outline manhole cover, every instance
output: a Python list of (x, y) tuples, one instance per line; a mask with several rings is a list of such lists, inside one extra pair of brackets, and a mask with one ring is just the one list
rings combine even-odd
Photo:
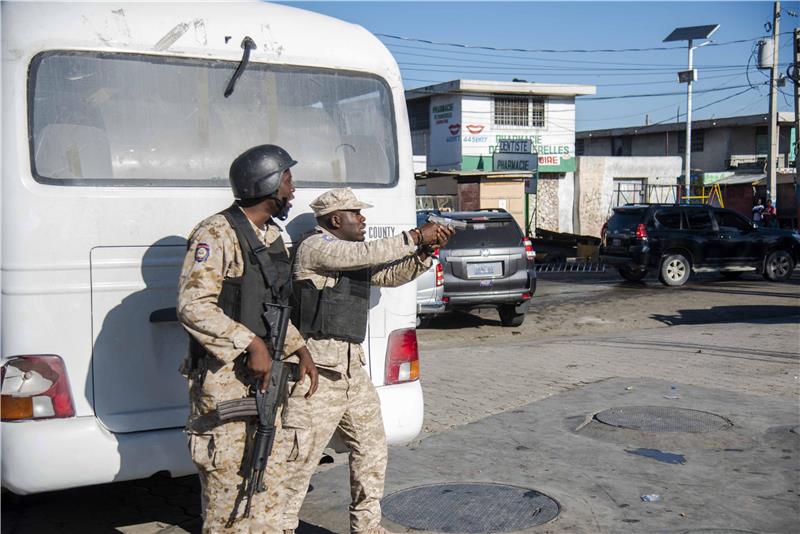
[(717, 431), (729, 427), (730, 423), (725, 418), (711, 413), (681, 408), (652, 406), (633, 406), (627, 407), (613, 408), (600, 412), (595, 416), (597, 420), (608, 425), (648, 432), (681, 432), (696, 433)]
[(382, 502), (382, 509), (385, 516), (394, 522), (414, 529), (450, 533), (481, 534), (522, 530), (551, 521), (559, 514), (559, 504), (549, 497), (531, 489), (506, 485), (483, 483), (464, 483), (460, 484), (439, 484), (415, 487), (393, 493), (385, 497)]

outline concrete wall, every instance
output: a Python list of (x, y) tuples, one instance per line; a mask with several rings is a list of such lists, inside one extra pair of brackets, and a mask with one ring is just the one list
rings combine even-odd
[(524, 183), (520, 180), (511, 181), (505, 180), (488, 179), (480, 183), (480, 208), (484, 209), (489, 208), (502, 208), (509, 212), (515, 219), (522, 229), (525, 229), (524, 210)]
[(602, 226), (610, 215), (613, 198), (615, 178), (644, 178), (647, 185), (677, 185), (677, 178), (681, 171), (682, 158), (678, 157), (607, 157), (583, 156), (578, 158), (577, 169), (573, 181), (573, 193), (576, 205), (573, 232), (581, 234), (599, 236)]

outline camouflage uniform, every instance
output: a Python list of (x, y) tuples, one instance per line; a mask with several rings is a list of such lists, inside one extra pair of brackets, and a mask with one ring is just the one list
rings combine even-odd
[[(241, 518), (245, 504), (239, 505), (239, 518), (230, 530), (225, 528), (243, 479), (240, 473), (248, 429), (245, 422), (232, 422), (216, 426), (208, 415), (220, 401), (245, 397), (252, 380), (243, 360), (244, 351), (256, 334), (223, 313), (217, 303), (224, 279), (242, 276), (244, 268), (242, 254), (236, 234), (223, 215), (218, 214), (205, 219), (192, 231), (180, 278), (177, 310), (179, 318), (188, 332), (202, 344), (217, 360), (209, 362), (203, 381), (189, 373), (190, 402), (191, 408), (187, 429), (192, 458), (198, 469), (202, 486), (203, 532), (253, 532), (263, 533), (282, 532), (274, 526), (279, 520), (276, 506), (277, 494), (271, 491), (256, 494), (253, 499), (250, 519)], [(294, 436), (285, 432), (278, 432), (265, 476), (267, 487), (272, 489), (275, 485), (272, 481), (284, 476), (282, 460), (291, 455)], [(297, 329), (290, 324), (285, 343), (285, 354), (291, 354), (305, 344)], [(273, 243), (281, 234), (277, 225), (269, 223), (266, 232), (252, 226), (265, 245)], [(288, 361), (297, 361), (297, 356), (289, 356)], [(188, 359), (184, 367), (188, 370)]]
[[(286, 529), (296, 528), (300, 509), (311, 478), (323, 452), (337, 428), (349, 449), (351, 493), (350, 517), (351, 533), (382, 533), (380, 501), (383, 495), (387, 450), (378, 394), (363, 366), (367, 363), (361, 344), (333, 339), (309, 339), (305, 341), (319, 371), (318, 389), (310, 399), (303, 398), (309, 384), (295, 388), (288, 399), (283, 417), (283, 425), (300, 429), (297, 435), (300, 454), (287, 464), (288, 475), (279, 481), (281, 497), (286, 499), (282, 527)], [(302, 242), (297, 249), (294, 267), (294, 280), (311, 280), (317, 289), (335, 286), (341, 271), (350, 271), (371, 267), (370, 282), (374, 286), (395, 287), (415, 279), (430, 267), (431, 259), (421, 261), (417, 256), (413, 238), (406, 232), (393, 237), (367, 242), (340, 240), (318, 225), (315, 233)], [(318, 212), (316, 201), (310, 205)], [(344, 205), (334, 209), (351, 209)], [(324, 196), (343, 190), (333, 190)]]

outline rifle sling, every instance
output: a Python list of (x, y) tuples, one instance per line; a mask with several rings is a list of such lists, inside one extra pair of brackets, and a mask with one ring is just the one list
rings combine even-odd
[(230, 219), (235, 229), (239, 230), (246, 240), (250, 249), (259, 265), (261, 273), (267, 286), (270, 290), (276, 303), (281, 301), (281, 297), (280, 292), (277, 286), (278, 280), (278, 273), (269, 255), (269, 247), (265, 246), (257, 237), (249, 220), (236, 203), (224, 211), (230, 216)]

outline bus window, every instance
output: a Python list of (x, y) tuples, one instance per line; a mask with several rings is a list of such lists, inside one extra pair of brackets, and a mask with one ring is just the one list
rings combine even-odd
[(174, 185), (227, 187), (228, 164), (238, 154), (256, 144), (273, 143), (286, 147), (298, 161), (297, 187), (392, 187), (398, 179), (396, 132), (390, 88), (375, 75), (325, 69), (300, 68), (250, 63), (231, 98), (223, 98), (224, 89), (237, 63), (231, 62), (141, 55), (59, 51), (40, 54), (33, 62), (30, 80), (31, 152), (35, 178), (40, 182), (65, 185), (169, 186)]

